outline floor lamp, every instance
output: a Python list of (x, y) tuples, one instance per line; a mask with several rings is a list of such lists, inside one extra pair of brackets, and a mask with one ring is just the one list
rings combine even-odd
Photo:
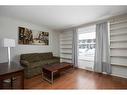
[(6, 47), (7, 47), (8, 53), (8, 65), (10, 68), (10, 49), (11, 47), (15, 47), (15, 40), (13, 39), (4, 38), (3, 41), (3, 46)]
[[(11, 66), (10, 55), (10, 49), (11, 47), (15, 47), (15, 40), (13, 39), (4, 38), (3, 41), (3, 47), (6, 47), (8, 52), (8, 66), (9, 70)], [(12, 77), (12, 78), (4, 80), (5, 83), (13, 83), (11, 81), (15, 80), (14, 79), (14, 77)]]

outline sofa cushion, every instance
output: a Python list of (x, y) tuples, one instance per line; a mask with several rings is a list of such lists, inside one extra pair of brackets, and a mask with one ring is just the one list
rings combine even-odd
[(44, 66), (42, 65), (46, 64), (59, 63), (59, 60), (55, 58), (51, 58), (53, 59), (44, 60), (42, 61), (32, 62), (30, 68), (36, 68), (34, 67)]
[(21, 56), (21, 60), (25, 60), (29, 62), (33, 62), (40, 61), (40, 56), (39, 58), (38, 53), (32, 53), (30, 54), (22, 54)]
[(42, 61), (45, 65), (46, 64), (57, 63), (58, 62), (59, 64), (59, 60), (54, 58), (50, 59)]
[(41, 60), (49, 59), (53, 57), (53, 56), (52, 52), (47, 52), (49, 53), (40, 53), (38, 54)]
[(36, 62), (32, 62), (30, 68), (33, 68), (42, 66), (42, 61), (38, 61)]

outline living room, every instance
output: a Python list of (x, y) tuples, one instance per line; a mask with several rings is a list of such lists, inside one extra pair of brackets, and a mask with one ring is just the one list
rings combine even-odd
[(101, 89), (127, 89), (127, 53), (127, 34), (126, 30), (127, 26), (127, 6), (117, 6), (119, 5), (111, 6), (75, 6), (46, 6), (42, 5), (38, 6), (27, 5), (23, 6), (5, 6), (0, 6), (0, 68), (0, 88), (5, 90), (28, 89), (34, 89), (45, 90), (50, 89), (55, 90), (59, 89), (70, 90)]

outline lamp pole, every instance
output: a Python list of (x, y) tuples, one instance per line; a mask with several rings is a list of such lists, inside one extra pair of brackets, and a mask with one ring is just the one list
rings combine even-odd
[(10, 47), (7, 47), (8, 51), (8, 65), (10, 69)]

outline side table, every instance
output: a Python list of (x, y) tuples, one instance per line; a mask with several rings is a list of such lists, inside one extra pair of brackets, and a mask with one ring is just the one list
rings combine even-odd
[(10, 64), (12, 65), (8, 66), (8, 62), (4, 62), (6, 63), (0, 63), (0, 89), (4, 89), (4, 81), (9, 80), (10, 80), (11, 87), (10, 88), (10, 89), (14, 89), (15, 88), (13, 84), (14, 81), (12, 80), (15, 79), (16, 81), (16, 77), (19, 76), (20, 78), (20, 87), (17, 88), (19, 89), (23, 89), (24, 87), (24, 68), (22, 66), (21, 67), (19, 63), (11, 62)]

